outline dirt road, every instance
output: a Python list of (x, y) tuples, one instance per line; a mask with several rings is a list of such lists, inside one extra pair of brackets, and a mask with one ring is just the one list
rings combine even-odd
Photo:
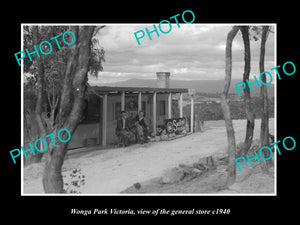
[[(175, 140), (151, 143), (144, 145), (134, 145), (124, 148), (117, 148), (109, 150), (94, 151), (76, 157), (72, 152), (65, 161), (63, 166), (67, 171), (63, 173), (70, 173), (70, 169), (75, 168), (81, 168), (82, 174), (85, 174), (86, 183), (80, 190), (82, 194), (95, 194), (118, 193), (125, 189), (134, 183), (144, 181), (161, 175), (165, 169), (177, 166), (180, 163), (191, 163), (196, 162), (199, 158), (210, 155), (217, 152), (226, 152), (227, 140), (226, 130), (224, 126), (224, 121), (210, 121), (205, 124), (206, 130), (202, 133), (195, 133)], [(29, 193), (43, 193), (41, 178), (41, 174), (33, 170), (40, 170), (40, 166), (30, 167), (25, 168), (24, 194)], [(233, 120), (235, 131), (236, 143), (243, 141), (245, 134), (246, 120)], [(256, 120), (254, 138), (259, 138), (260, 120)], [(274, 135), (274, 120), (270, 118), (270, 133)]]

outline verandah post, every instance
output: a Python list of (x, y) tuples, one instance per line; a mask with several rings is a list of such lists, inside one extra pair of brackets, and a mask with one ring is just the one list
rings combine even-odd
[(156, 116), (157, 112), (157, 104), (156, 106), (157, 100), (156, 102), (157, 97), (157, 93), (155, 91), (153, 94), (153, 135), (156, 136), (156, 132), (157, 118), (157, 114)]

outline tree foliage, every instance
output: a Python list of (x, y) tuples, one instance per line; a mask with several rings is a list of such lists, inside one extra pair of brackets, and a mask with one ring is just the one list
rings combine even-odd
[[(32, 54), (33, 62), (27, 57), (24, 58), (24, 77), (26, 82), (25, 87), (25, 92), (29, 92), (32, 93), (32, 90), (36, 88), (36, 80), (38, 64), (37, 64), (38, 60), (42, 60), (43, 64), (45, 80), (44, 81), (44, 95), (43, 112), (45, 123), (50, 127), (54, 125), (60, 98), (63, 82), (65, 78), (67, 62), (71, 52), (71, 47), (63, 43), (62, 36), (66, 31), (70, 30), (70, 26), (39, 26), (39, 41), (49, 41), (52, 46), (52, 52), (49, 54), (39, 58), (38, 58)], [(102, 26), (94, 33), (94, 37), (92, 38), (91, 53), (89, 61), (89, 74), (96, 76), (99, 71), (103, 71), (103, 62), (105, 62), (105, 52), (104, 48), (100, 46), (98, 38), (95, 36)], [(24, 50), (27, 49), (31, 53), (33, 50), (32, 26), (23, 26), (24, 32)], [(42, 45), (42, 50), (47, 53), (50, 50), (47, 44)], [(71, 42), (72, 35), (65, 35), (66, 42)], [(58, 44), (53, 40), (49, 39), (53, 37), (60, 35), (61, 36), (57, 38)], [(40, 48), (37, 44), (36, 48)]]
[[(64, 52), (63, 47), (53, 51), (53, 55), (48, 58), (49, 55), (43, 55), (39, 58), (35, 57), (35, 60), (29, 68), (33, 70), (33, 76), (35, 76), (35, 91), (37, 98), (34, 113), (36, 122), (40, 133), (43, 137), (50, 133), (54, 133), (63, 128), (68, 130), (72, 134), (80, 122), (83, 113), (84, 103), (86, 96), (88, 84), (88, 74), (92, 66), (91, 62), (98, 56), (104, 56), (104, 54), (92, 54), (94, 42), (92, 40), (95, 34), (95, 26), (71, 26), (67, 29), (72, 32), (76, 38), (75, 42), (65, 50), (67, 54), (61, 54)], [(48, 148), (44, 155), (44, 169), (42, 181), (45, 193), (65, 193), (62, 174), (62, 167), (68, 144), (67, 142), (59, 142), (56, 136), (53, 142), (48, 143)], [(32, 33), (32, 45), (38, 46), (45, 34), (51, 33), (53, 27), (45, 27), (33, 26), (27, 31)], [(64, 133), (62, 139), (68, 134)], [(102, 59), (96, 59), (101, 63)], [(104, 68), (97, 64), (98, 68)], [(69, 43), (74, 41), (65, 40)], [(49, 106), (50, 112), (47, 110)]]
[[(40, 26), (39, 33), (41, 41), (49, 41), (52, 45), (52, 52), (48, 55), (43, 58), (43, 62), (46, 76), (60, 75), (61, 80), (63, 80), (66, 68), (67, 61), (71, 51), (68, 45), (65, 45), (61, 37), (63, 33), (69, 30), (69, 26)], [(105, 62), (105, 51), (103, 47), (101, 47), (98, 39), (95, 35), (92, 40), (90, 61), (89, 64), (89, 73), (96, 76), (99, 71), (103, 71), (103, 62)], [(24, 57), (24, 72), (27, 73), (26, 80), (31, 82), (35, 82), (35, 78), (37, 71), (37, 67), (36, 60), (30, 61), (29, 57)], [(28, 49), (29, 53), (33, 51), (32, 30), (32, 26), (27, 25), (23, 27), (24, 31), (24, 36), (23, 41), (24, 49)], [(60, 35), (60, 37), (56, 39), (61, 47), (60, 50), (54, 40), (50, 41), (49, 39), (58, 35)], [(49, 45), (42, 45), (44, 53), (49, 51)], [(71, 35), (66, 35), (65, 38), (67, 42), (70, 42)], [(28, 73), (34, 76), (28, 76)]]
[[(59, 124), (58, 118), (60, 118), (60, 109), (64, 108), (68, 108), (72, 109), (72, 105), (75, 98), (73, 94), (68, 96), (62, 104), (62, 92), (64, 88), (64, 84), (68, 78), (69, 82), (75, 75), (76, 71), (82, 67), (79, 62), (83, 62), (79, 56), (78, 50), (83, 43), (83, 35), (79, 36), (79, 34), (83, 33), (86, 29), (82, 27), (72, 26), (23, 26), (23, 40), (24, 52), (26, 48), (30, 52), (34, 52), (34, 44), (39, 50), (39, 44), (43, 41), (50, 41), (52, 48), (51, 54), (44, 55), (39, 51), (40, 57), (38, 58), (36, 54), (31, 54), (32, 62), (27, 55), (23, 60), (24, 68), (24, 116), (25, 114), (24, 130), (26, 130), (26, 137), (28, 142), (48, 134), (54, 130), (56, 124)], [(100, 46), (98, 38), (96, 34), (103, 26), (93, 29), (93, 35), (89, 42), (90, 51), (88, 56), (84, 57), (84, 61), (88, 60), (88, 73), (97, 77), (98, 72), (103, 70), (103, 62), (105, 62), (105, 53), (104, 48)], [(77, 30), (75, 43), (71, 45), (66, 45), (63, 41), (62, 36), (65, 32)], [(67, 43), (73, 42), (73, 36), (67, 33), (64, 37)], [(45, 44), (41, 46), (44, 53), (49, 51), (49, 45)], [(55, 40), (50, 40), (50, 38), (60, 35), (57, 39), (58, 45)], [(73, 66), (73, 70), (68, 72), (68, 64)], [(88, 80), (86, 77), (82, 82), (85, 87)], [(67, 89), (74, 89), (71, 84)], [(71, 58), (74, 54), (76, 51), (76, 58)], [(36, 117), (36, 121), (29, 120)], [(65, 112), (67, 116), (70, 110)], [(39, 133), (36, 131), (38, 126)]]

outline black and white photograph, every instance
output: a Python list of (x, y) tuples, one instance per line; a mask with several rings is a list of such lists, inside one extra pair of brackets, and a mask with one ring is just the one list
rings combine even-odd
[[(62, 194), (67, 195), (249, 195), (276, 195), (276, 151), (270, 144), (275, 141), (275, 88), (272, 68), (276, 67), (276, 24), (220, 24), (166, 23), (158, 25), (149, 24), (101, 24), (97, 25), (53, 24), (23, 24), (23, 52), (27, 52), (22, 60), (23, 76), (23, 146), (26, 151), (22, 156), (22, 190), (24, 195)], [(34, 46), (40, 46), (34, 53)], [(259, 76), (264, 70), (269, 72)], [(269, 147), (260, 151), (264, 145)], [(32, 151), (28, 143), (32, 143)], [(69, 134), (61, 129), (67, 129)]]
[(1, 183), (4, 188), (3, 209), (4, 220), (15, 222), (17, 217), (23, 223), (37, 224), (45, 221), (52, 224), (63, 223), (85, 224), (119, 220), (123, 223), (141, 219), (142, 223), (153, 223), (192, 222), (213, 224), (219, 219), (222, 224), (249, 221), (260, 223), (277, 221), (282, 218), (296, 219), (298, 208), (291, 203), (297, 202), (298, 173), (297, 130), (298, 111), (297, 104), (297, 52), (298, 46), (296, 5), (288, 2), (265, 4), (258, 2), (212, 2), (206, 5), (199, 1), (195, 7), (173, 2), (169, 4), (114, 2), (112, 7), (103, 2), (76, 2), (44, 3), (23, 2), (5, 8), (3, 15), (2, 88), (1, 115), (3, 127), (2, 144)]

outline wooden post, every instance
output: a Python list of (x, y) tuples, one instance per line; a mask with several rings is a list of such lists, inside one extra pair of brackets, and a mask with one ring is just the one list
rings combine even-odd
[(102, 96), (100, 97), (99, 98), (99, 107), (100, 105), (99, 114), (100, 114), (99, 117), (99, 123), (98, 132), (99, 130), (98, 135), (98, 140), (99, 138), (98, 143), (100, 145), (102, 145), (102, 131), (103, 123), (102, 125), (103, 115), (103, 96)]
[(142, 111), (142, 92), (138, 92), (138, 113), (141, 109)]
[(121, 111), (124, 111), (125, 109), (125, 94), (124, 90), (121, 94)]
[(183, 95), (184, 94), (180, 93), (179, 106), (179, 117), (183, 117)]
[(193, 123), (194, 125), (194, 95), (191, 95), (191, 110), (190, 123), (191, 121), (190, 128), (192, 134), (194, 130)]
[(169, 93), (168, 98), (168, 119), (171, 119), (172, 117), (172, 93)]
[(107, 142), (107, 96), (109, 95), (105, 94), (103, 98), (102, 115), (102, 146), (106, 146)]
[(153, 95), (153, 124), (152, 122), (153, 126), (153, 133), (155, 137), (156, 135), (156, 127), (157, 119), (156, 121), (157, 117), (156, 116), (157, 112), (156, 97), (157, 99), (156, 94), (156, 92), (154, 92)]

